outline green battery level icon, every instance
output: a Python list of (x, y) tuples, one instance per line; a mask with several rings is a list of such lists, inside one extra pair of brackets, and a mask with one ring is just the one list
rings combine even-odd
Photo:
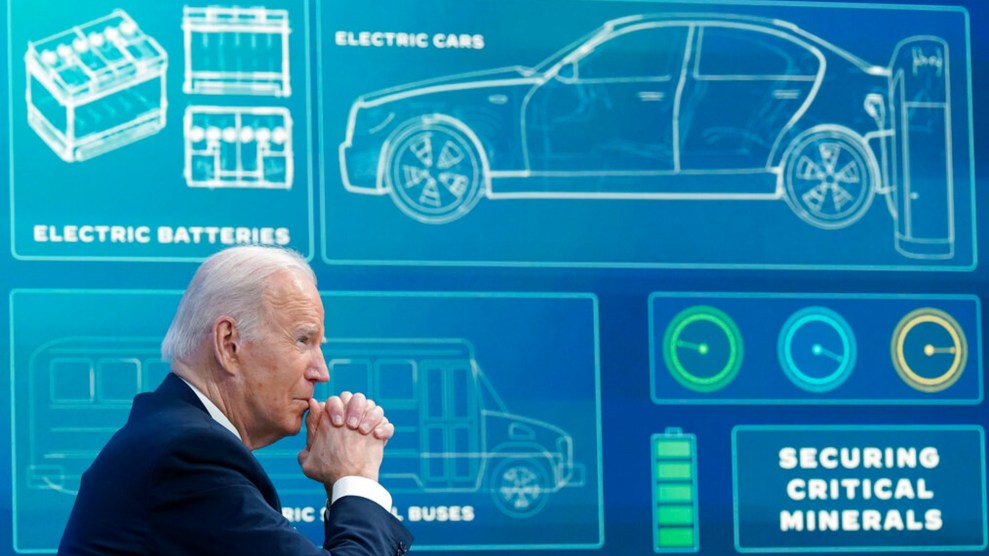
[(696, 435), (684, 434), (680, 428), (667, 428), (664, 433), (651, 435), (652, 461), (652, 485), (654, 536), (654, 553), (682, 553), (699, 551), (699, 535), (696, 466)]

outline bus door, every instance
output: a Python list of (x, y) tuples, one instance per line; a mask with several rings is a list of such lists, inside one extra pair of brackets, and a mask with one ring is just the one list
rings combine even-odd
[(483, 455), (481, 439), (480, 412), (478, 405), (478, 388), (468, 359), (436, 359), (419, 361), (422, 382), (421, 395), (422, 406), (421, 477), (426, 488), (433, 489), (473, 487), (477, 485)]

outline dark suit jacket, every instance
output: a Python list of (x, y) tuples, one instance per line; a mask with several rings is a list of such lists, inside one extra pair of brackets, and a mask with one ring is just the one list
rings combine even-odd
[[(115, 434), (83, 476), (80, 491), (58, 550), (59, 555), (131, 554), (150, 555), (327, 555), (282, 517), (280, 503), (272, 483), (251, 451), (210, 416), (193, 391), (175, 375), (170, 374), (155, 392), (136, 396), (127, 424)], [(336, 556), (405, 554), (413, 538), (393, 515), (368, 499), (345, 495), (330, 506), (325, 525), (324, 548)], [(314, 492), (322, 491), (314, 482)]]

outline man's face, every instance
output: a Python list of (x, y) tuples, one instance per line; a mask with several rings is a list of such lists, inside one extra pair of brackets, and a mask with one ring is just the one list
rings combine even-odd
[(306, 278), (294, 272), (284, 271), (272, 276), (263, 299), (264, 311), (258, 338), (244, 343), (242, 366), (247, 393), (248, 419), (251, 424), (247, 434), (255, 448), (272, 443), (284, 437), (297, 434), (301, 428), (304, 414), (317, 382), (326, 382), (329, 378), (322, 350), (324, 311), (320, 297), (314, 285)]

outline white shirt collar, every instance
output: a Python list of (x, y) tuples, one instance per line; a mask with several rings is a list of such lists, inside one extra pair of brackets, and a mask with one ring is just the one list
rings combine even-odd
[(221, 411), (216, 405), (197, 388), (183, 377), (178, 377), (189, 386), (203, 404), (212, 418), (222, 426), (233, 434), (242, 441), (241, 436), (233, 424)]

